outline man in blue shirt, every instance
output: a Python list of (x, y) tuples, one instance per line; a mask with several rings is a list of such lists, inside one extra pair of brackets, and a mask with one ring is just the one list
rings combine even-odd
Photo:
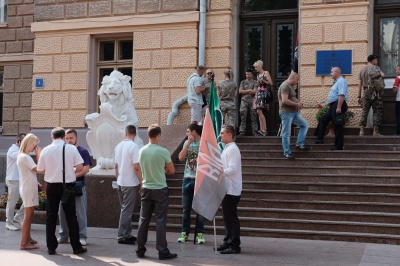
[[(319, 124), (317, 128), (317, 139), (315, 144), (322, 144), (325, 133), (326, 128), (330, 121), (334, 122), (337, 115), (346, 113), (348, 107), (346, 102), (348, 99), (348, 84), (346, 80), (342, 77), (341, 73), (341, 69), (338, 67), (333, 67), (331, 70), (331, 75), (334, 82), (332, 87), (329, 93), (327, 102), (329, 105), (329, 110), (327, 113), (320, 117)], [(343, 150), (344, 136), (344, 123), (334, 123), (335, 135), (335, 145), (330, 150)]]

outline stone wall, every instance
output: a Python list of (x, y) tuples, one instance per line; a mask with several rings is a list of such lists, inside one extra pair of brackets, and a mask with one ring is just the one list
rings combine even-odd
[(44, 89), (35, 89), (32, 98), (32, 119), (31, 123), (33, 128), (46, 128), (58, 126), (67, 127), (84, 127), (83, 120), (87, 112), (88, 76), (88, 71), (89, 35), (73, 35), (67, 36), (38, 37), (35, 41), (35, 57), (33, 70), (34, 74), (34, 78), (39, 77), (44, 78)]
[[(198, 1), (136, 1), (133, 15), (124, 16), (124, 23), (112, 18), (115, 14), (117, 0), (111, 6), (111, 13), (107, 13), (111, 20), (107, 27), (97, 28), (104, 18), (92, 18), (92, 26), (87, 26), (84, 19), (65, 17), (59, 19), (69, 19), (70, 24), (54, 24), (44, 21), (35, 24), (39, 25), (35, 46), (34, 77), (45, 77), (45, 89), (35, 89), (32, 101), (32, 127), (38, 128), (58, 126), (71, 127), (83, 127), (82, 122), (88, 107), (88, 91), (97, 91), (97, 88), (89, 84), (96, 72), (93, 66), (89, 66), (88, 61), (98, 52), (89, 44), (96, 41), (96, 36), (132, 32), (134, 46), (133, 63), (133, 93), (140, 126), (145, 127), (153, 123), (166, 124), (172, 106), (175, 101), (187, 94), (186, 81), (198, 63), (198, 11), (191, 11), (190, 19), (182, 20), (181, 18), (189, 13), (182, 10), (198, 9)], [(232, 0), (212, 0), (207, 14), (206, 53), (205, 64), (215, 70), (217, 80), (221, 80), (223, 70), (232, 66)], [(40, 1), (35, 8), (35, 19), (40, 20), (43, 15), (40, 7), (66, 10), (69, 5), (83, 4), (49, 1)], [(174, 124), (187, 125), (190, 121), (190, 107), (185, 103), (180, 109)], [(165, 12), (161, 18), (158, 14), (142, 14), (143, 12)], [(90, 12), (90, 1), (85, 17), (96, 12)], [(108, 1), (102, 1), (101, 7), (109, 7)], [(52, 28), (52, 32), (46, 32), (48, 27)], [(174, 15), (175, 12), (181, 12), (179, 16)], [(144, 15), (147, 19), (142, 21)]]
[(98, 1), (72, 0), (35, 0), (35, 21), (67, 20), (79, 18), (94, 17), (105, 17), (127, 15), (166, 12), (198, 10), (198, 0), (102, 0)]
[[(308, 105), (315, 105), (316, 103), (325, 102), (328, 94), (333, 82), (330, 76), (317, 77), (315, 73), (316, 61), (316, 50), (352, 50), (353, 54), (353, 58), (352, 75), (344, 76), (349, 84), (349, 109), (355, 113), (355, 117), (346, 125), (351, 126), (358, 126), (359, 117), (361, 110), (357, 102), (358, 90), (357, 84), (359, 71), (366, 64), (368, 53), (368, 43), (371, 38), (369, 35), (368, 25), (369, 11), (371, 7), (368, 0), (361, 0), (331, 1), (327, 4), (322, 0), (301, 0), (300, 13), (300, 57), (301, 91), (300, 93), (301, 101)], [(306, 108), (302, 110), (302, 114), (312, 126), (316, 126), (317, 122), (315, 118), (317, 108)]]
[(3, 105), (3, 135), (15, 135), (19, 132), (29, 132), (30, 128), (30, 119), (32, 71), (32, 57), (28, 61), (26, 57), (20, 61), (21, 55), (33, 53), (33, 44), (34, 34), (30, 31), (30, 26), (33, 20), (33, 15), (34, 9), (33, 0), (9, 0), (7, 4), (7, 22), (0, 25), (0, 65), (4, 70)]

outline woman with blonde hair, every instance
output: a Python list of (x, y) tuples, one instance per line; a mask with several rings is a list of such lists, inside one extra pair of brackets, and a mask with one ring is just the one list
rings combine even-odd
[(264, 114), (264, 110), (269, 110), (269, 103), (271, 99), (269, 99), (268, 95), (272, 95), (272, 87), (273, 83), (270, 75), (268, 71), (263, 71), (263, 61), (259, 60), (253, 64), (257, 73), (257, 78), (258, 86), (255, 98), (254, 97), (253, 107), (257, 112), (259, 120), (260, 128), (258, 134), (262, 136), (267, 136), (267, 125), (266, 118)]
[(235, 120), (235, 112), (236, 108), (235, 105), (235, 101), (237, 90), (236, 84), (232, 81), (233, 77), (233, 73), (231, 69), (224, 70), (224, 80), (220, 81), (218, 85), (218, 95), (220, 102), (220, 107), (224, 120), (224, 125), (230, 125), (234, 126)]
[(41, 150), (38, 146), (40, 140), (33, 134), (29, 133), (22, 141), (19, 153), (17, 159), (17, 164), (20, 175), (20, 185), (19, 189), (22, 200), (25, 206), (25, 217), (22, 224), (21, 242), (20, 249), (25, 250), (38, 249), (37, 241), (33, 240), (30, 233), (33, 214), (35, 209), (39, 205), (38, 194), (38, 186), (41, 187), (40, 183), (38, 183), (36, 174), (37, 170), (37, 167), (29, 153), (35, 151), (36, 159), (39, 160)]

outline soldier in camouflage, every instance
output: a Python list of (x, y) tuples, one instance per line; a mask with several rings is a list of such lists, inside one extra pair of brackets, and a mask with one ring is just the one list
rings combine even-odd
[(240, 136), (244, 136), (246, 131), (246, 122), (248, 113), (250, 113), (252, 130), (253, 135), (256, 136), (258, 128), (257, 122), (257, 118), (256, 113), (253, 107), (254, 96), (257, 90), (257, 83), (253, 79), (253, 74), (251, 69), (246, 70), (246, 80), (241, 81), (239, 88), (239, 94), (241, 94), (240, 114), (241, 118), (241, 123), (239, 128)]
[[(362, 107), (362, 111), (360, 119), (360, 131), (359, 136), (365, 136), (364, 129), (366, 127), (368, 114), (371, 107), (373, 108), (373, 126), (374, 124), (373, 136), (382, 136), (379, 132), (379, 128), (382, 121), (383, 110), (383, 106), (382, 97), (380, 93), (375, 93), (375, 88), (368, 86), (369, 73), (372, 68), (376, 66), (377, 68), (378, 60), (378, 56), (374, 55), (368, 55), (368, 65), (361, 69), (359, 76), (358, 88), (359, 88), (358, 98), (358, 102)], [(384, 77), (384, 73), (379, 69), (382, 77)], [(360, 95), (363, 90), (363, 96)]]
[[(214, 81), (214, 73), (212, 69), (207, 69), (206, 72), (206, 76), (207, 77), (203, 78), (203, 86), (207, 86), (207, 85), (211, 88), (212, 83), (214, 83), (215, 89), (216, 87)], [(204, 108), (207, 104), (208, 106), (210, 95), (210, 90), (211, 89), (209, 89), (203, 92), (203, 102), (204, 102), (203, 106)]]
[(235, 100), (237, 92), (237, 85), (232, 81), (233, 75), (232, 70), (228, 69), (224, 71), (224, 75), (225, 79), (219, 82), (217, 90), (218, 91), (218, 95), (220, 102), (220, 107), (224, 120), (224, 125), (228, 125), (235, 126), (235, 113), (236, 109), (235, 104)]

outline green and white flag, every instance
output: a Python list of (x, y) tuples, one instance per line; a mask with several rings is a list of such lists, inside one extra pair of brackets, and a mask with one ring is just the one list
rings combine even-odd
[(211, 82), (210, 94), (209, 103), (209, 110), (211, 118), (212, 123), (214, 128), (216, 139), (217, 137), (217, 142), (220, 149), (223, 149), (224, 146), (221, 140), (220, 134), (223, 123), (223, 118), (222, 113), (220, 109), (220, 104), (215, 87), (214, 82)]

